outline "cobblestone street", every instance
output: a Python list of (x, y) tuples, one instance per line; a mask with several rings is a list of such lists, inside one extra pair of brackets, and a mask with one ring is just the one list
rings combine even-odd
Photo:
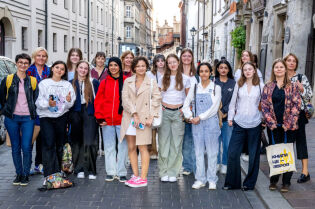
[[(0, 146), (0, 164), (1, 168), (0, 175), (0, 209), (26, 209), (30, 208), (35, 209), (63, 208), (66, 209), (79, 208), (86, 209), (93, 208), (97, 209), (106, 208), (235, 208), (239, 209), (256, 208), (264, 208), (254, 192), (230, 191), (225, 191), (220, 188), (223, 186), (224, 177), (220, 176), (217, 190), (211, 191), (206, 187), (199, 190), (193, 190), (191, 186), (194, 180), (192, 175), (188, 177), (181, 176), (177, 183), (161, 183), (158, 176), (157, 160), (151, 160), (150, 170), (148, 179), (149, 181), (147, 188), (138, 188), (132, 189), (117, 181), (111, 182), (105, 182), (104, 157), (97, 160), (98, 170), (98, 175), (96, 180), (80, 179), (74, 178), (75, 187), (66, 189), (41, 192), (37, 188), (41, 187), (43, 180), (42, 175), (30, 176), (31, 183), (26, 187), (12, 185), (12, 181), (14, 177), (14, 169), (11, 154), (11, 150), (5, 146)], [(129, 167), (129, 174), (131, 170)]]

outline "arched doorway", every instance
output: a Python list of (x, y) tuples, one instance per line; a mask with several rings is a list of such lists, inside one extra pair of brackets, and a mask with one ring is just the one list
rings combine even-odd
[(5, 54), (5, 35), (4, 24), (1, 19), (0, 24), (0, 56), (4, 56)]

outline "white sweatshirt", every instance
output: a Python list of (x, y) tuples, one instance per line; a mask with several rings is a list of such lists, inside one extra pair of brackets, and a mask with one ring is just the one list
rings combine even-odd
[[(70, 82), (66, 81), (67, 80), (62, 80), (58, 82), (55, 81), (50, 78), (41, 81), (38, 86), (39, 88), (39, 94), (37, 99), (35, 103), (37, 108), (37, 113), (40, 118), (45, 117), (56, 118), (61, 116), (65, 113), (69, 111), (69, 110), (73, 105), (76, 98), (76, 96), (73, 88)], [(55, 102), (56, 100), (56, 106), (54, 107), (50, 107), (49, 104), (49, 97), (53, 96)], [(71, 101), (69, 103), (66, 99), (66, 96), (70, 93), (71, 97)]]

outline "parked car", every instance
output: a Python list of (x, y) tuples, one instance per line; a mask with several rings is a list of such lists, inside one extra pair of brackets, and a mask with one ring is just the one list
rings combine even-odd
[[(0, 83), (3, 79), (3, 78), (10, 74), (15, 73), (16, 73), (16, 67), (15, 62), (8, 58), (3, 56), (0, 56)], [(2, 144), (5, 142), (6, 136), (6, 130), (4, 124), (4, 117), (2, 114), (0, 117), (0, 144)], [(1, 106), (0, 104), (0, 108), (1, 110)]]

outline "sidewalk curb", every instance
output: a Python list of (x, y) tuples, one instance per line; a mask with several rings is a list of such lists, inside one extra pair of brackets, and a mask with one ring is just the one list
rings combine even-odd
[[(258, 196), (264, 204), (268, 209), (293, 209), (293, 208), (289, 203), (282, 195), (279, 191), (270, 191), (269, 188), (269, 179), (260, 169), (259, 172), (257, 182), (254, 190)], [(241, 161), (241, 168), (243, 173), (247, 174), (248, 168), (248, 163), (244, 162), (243, 160), (239, 160)]]

